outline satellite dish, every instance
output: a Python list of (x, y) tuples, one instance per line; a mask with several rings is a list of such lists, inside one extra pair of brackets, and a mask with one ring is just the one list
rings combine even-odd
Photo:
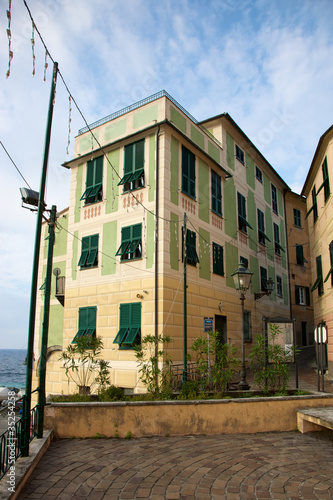
[(54, 268), (53, 270), (53, 274), (57, 277), (61, 274), (61, 270), (58, 268)]

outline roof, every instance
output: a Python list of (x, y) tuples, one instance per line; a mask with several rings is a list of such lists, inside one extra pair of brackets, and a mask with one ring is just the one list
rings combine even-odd
[(302, 196), (306, 196), (305, 192), (306, 192), (308, 184), (310, 180), (311, 175), (314, 168), (314, 166), (318, 158), (320, 150), (322, 146), (325, 139), (329, 133), (333, 131), (333, 125), (331, 125), (323, 134), (320, 138), (312, 161), (305, 181), (304, 184), (301, 194)]

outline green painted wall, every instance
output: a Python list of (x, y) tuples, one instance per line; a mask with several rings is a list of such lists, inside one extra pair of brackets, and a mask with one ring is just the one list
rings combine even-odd
[(287, 248), (286, 250), (285, 231), (285, 227), (284, 222), (281, 218), (280, 220), (280, 243), (283, 248), (284, 248), (285, 252), (281, 251), (282, 265), (282, 266), (285, 270), (287, 266), (287, 260), (286, 256)]
[(209, 141), (208, 142), (208, 153), (216, 162), (220, 163), (220, 150)]
[[(64, 311), (64, 307), (60, 304), (53, 304), (55, 305), (50, 305), (49, 318), (48, 342), (47, 345), (48, 347), (56, 345), (62, 345), (63, 341), (63, 329)], [(39, 337), (39, 350), (41, 346), (41, 341), (43, 324), (44, 306), (42, 306), (41, 309), (40, 332)]]
[(266, 240), (267, 254), (267, 258), (272, 261), (274, 261), (274, 253), (275, 255), (274, 247), (274, 243), (273, 226), (271, 208), (268, 206), (266, 206), (265, 215), (265, 224), (266, 236), (271, 240), (269, 241)]
[(73, 246), (73, 250), (72, 269), (72, 279), (75, 280), (77, 279), (78, 265), (78, 242), (79, 244), (78, 235), (78, 231), (75, 231), (74, 233)]
[(199, 262), (200, 260), (199, 267), (199, 277), (207, 280), (211, 280), (210, 269), (210, 233), (199, 227)]
[(80, 211), (81, 203), (80, 199), (83, 193), (84, 188), (82, 184), (83, 170), (83, 164), (80, 164), (77, 169), (77, 181), (76, 188), (75, 201), (75, 205), (74, 222), (76, 223), (80, 221)]
[(247, 183), (251, 188), (255, 189), (255, 173), (254, 162), (252, 158), (247, 154), (249, 153), (245, 153), (246, 165), (246, 177)]
[(151, 134), (149, 138), (149, 185), (150, 187), (148, 195), (148, 200), (150, 201), (154, 201), (155, 197), (156, 184), (155, 180), (156, 162), (156, 136), (155, 134)]
[(99, 141), (99, 131), (96, 127), (93, 131), (95, 138), (90, 134), (90, 133), (81, 138), (79, 146), (79, 151), (81, 154), (90, 150), (96, 149), (100, 147), (97, 141)]
[(172, 269), (178, 271), (179, 267), (179, 258), (178, 254), (179, 240), (179, 230), (178, 215), (171, 212), (170, 213), (170, 265)]
[(261, 292), (260, 291), (260, 283), (259, 264), (257, 258), (250, 256), (249, 267), (250, 271), (253, 272), (251, 283), (251, 292), (252, 294)]
[(279, 214), (283, 217), (283, 212), (284, 214), (283, 207), (283, 195), (280, 190), (277, 189), (278, 207)]
[(237, 221), (236, 192), (234, 184), (233, 178), (229, 178), (223, 183), (224, 189), (223, 193), (224, 197), (224, 206), (225, 228), (225, 233), (229, 236), (235, 238), (237, 235)]
[(175, 137), (171, 136), (171, 156), (170, 169), (171, 173), (170, 184), (170, 198), (171, 202), (178, 206), (179, 201), (178, 200), (178, 185), (179, 163), (179, 141)]
[(154, 254), (154, 243), (155, 223), (154, 216), (151, 212), (147, 212), (147, 248), (146, 267), (148, 268), (152, 268), (153, 266)]
[(106, 205), (106, 213), (110, 213), (118, 211), (118, 202), (119, 186), (117, 186), (119, 181), (120, 157), (120, 148), (118, 148), (108, 153), (108, 157), (109, 161), (114, 168), (114, 171), (108, 162), (107, 165), (107, 173), (106, 198), (107, 196)]
[(234, 141), (232, 137), (227, 133), (226, 134), (226, 138), (227, 156), (227, 163), (230, 169), (235, 170), (235, 150)]
[(284, 304), (287, 305), (289, 304), (288, 296), (289, 292), (288, 281), (287, 276), (286, 274), (282, 274), (283, 292)]
[(116, 259), (115, 255), (117, 251), (117, 221), (111, 221), (103, 225), (103, 242), (102, 249), (103, 253), (102, 258), (102, 275), (108, 275), (115, 274), (116, 270)]
[(125, 118), (118, 121), (114, 122), (113, 122), (109, 125), (105, 127), (105, 142), (107, 143), (111, 141), (115, 138), (126, 134), (127, 124), (127, 118)]
[(175, 126), (181, 130), (182, 132), (186, 134), (186, 121), (185, 117), (174, 108), (171, 105), (170, 107), (170, 118), (171, 122), (173, 122)]
[(270, 180), (266, 174), (264, 173), (266, 172), (262, 172), (263, 176), (264, 190), (264, 197), (266, 202), (271, 206), (271, 184)]
[(199, 157), (198, 166), (198, 180), (200, 188), (199, 191), (199, 218), (205, 222), (209, 223), (209, 200), (210, 196), (209, 185), (209, 175), (210, 171), (208, 165), (203, 161)]
[(202, 149), (204, 149), (204, 136), (195, 126), (191, 124), (191, 139)]
[(253, 229), (248, 228), (249, 240), (249, 247), (256, 252), (257, 250), (257, 217), (255, 200), (253, 192), (249, 190), (248, 192), (247, 199), (248, 222), (252, 227)]
[(133, 114), (133, 128), (136, 129), (145, 126), (158, 119), (158, 104), (154, 104), (137, 112)]
[(238, 260), (238, 251), (237, 247), (234, 246), (229, 243), (225, 243), (225, 257), (226, 279), (226, 285), (234, 289), (235, 289), (232, 274), (237, 268), (239, 263)]
[(275, 267), (269, 266), (268, 267), (268, 278), (270, 278), (274, 281), (275, 285), (271, 294), (268, 298), (272, 301), (276, 301), (276, 280)]

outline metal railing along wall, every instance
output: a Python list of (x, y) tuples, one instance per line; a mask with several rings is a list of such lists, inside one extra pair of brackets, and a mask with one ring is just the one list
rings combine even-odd
[[(23, 422), (23, 418), (16, 420), (16, 411), (11, 410), (12, 406), (4, 407), (4, 408), (2, 413), (7, 414), (8, 424), (8, 428), (4, 433), (0, 435), (0, 478), (1, 480), (12, 465), (13, 467), (17, 459), (17, 458), (21, 456), (22, 434)], [(35, 436), (37, 429), (38, 404), (30, 410), (30, 438), (29, 436), (30, 443)], [(15, 407), (21, 400), (25, 405), (25, 395), (20, 399), (15, 401)], [(5, 418), (2, 415), (1, 418)]]

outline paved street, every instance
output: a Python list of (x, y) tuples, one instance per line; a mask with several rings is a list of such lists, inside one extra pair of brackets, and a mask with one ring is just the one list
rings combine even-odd
[(315, 499), (333, 499), (333, 442), (328, 435), (319, 438), (319, 433), (303, 435), (297, 432), (248, 435), (192, 436), (182, 437), (144, 438), (127, 440), (108, 439), (62, 440), (53, 442), (18, 499), (46, 499), (132, 499), (143, 498), (155, 500), (170, 499)]

